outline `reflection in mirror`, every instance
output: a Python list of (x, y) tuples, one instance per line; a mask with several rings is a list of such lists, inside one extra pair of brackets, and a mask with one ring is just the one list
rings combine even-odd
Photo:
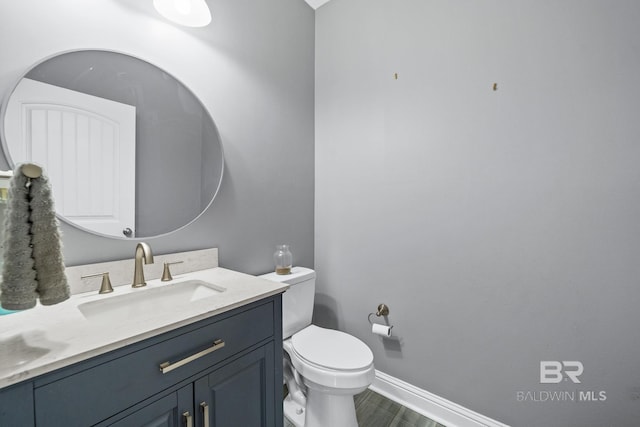
[(151, 237), (175, 231), (197, 218), (210, 204), (218, 191), (223, 171), (223, 154), (218, 132), (212, 119), (200, 101), (183, 85), (170, 75), (152, 64), (130, 56), (108, 51), (84, 50), (60, 54), (37, 64), (20, 80), (3, 106), (2, 141), (7, 160), (12, 166), (29, 160), (43, 165), (52, 183), (57, 213), (62, 219), (85, 230), (111, 237)]

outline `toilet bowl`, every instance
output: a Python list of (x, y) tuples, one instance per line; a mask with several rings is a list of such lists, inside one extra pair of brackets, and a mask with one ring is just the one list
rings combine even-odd
[(372, 352), (366, 344), (357, 338), (344, 332), (324, 328), (311, 324), (311, 317), (315, 284), (315, 271), (295, 266), (290, 275), (278, 276), (274, 272), (260, 277), (287, 283), (290, 287), (283, 296), (283, 347), (285, 352), (284, 367), (284, 379), (290, 391), (284, 402), (284, 412), (287, 419), (297, 427), (357, 427), (353, 396), (363, 391), (372, 383), (375, 373)]
[[(369, 348), (360, 340), (346, 333), (310, 325), (283, 342), (283, 346), (306, 391), (305, 427), (327, 426), (344, 427), (357, 427), (353, 396), (365, 390), (372, 382), (374, 378), (373, 354)], [(299, 413), (299, 408), (293, 407)]]

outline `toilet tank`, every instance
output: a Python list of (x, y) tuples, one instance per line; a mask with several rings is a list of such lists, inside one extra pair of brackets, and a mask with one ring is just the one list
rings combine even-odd
[(266, 279), (288, 284), (289, 288), (283, 295), (282, 305), (283, 309), (283, 340), (287, 338), (311, 324), (315, 291), (315, 281), (316, 275), (314, 270), (302, 267), (293, 267), (290, 274), (286, 275), (279, 275), (274, 272), (259, 276)]

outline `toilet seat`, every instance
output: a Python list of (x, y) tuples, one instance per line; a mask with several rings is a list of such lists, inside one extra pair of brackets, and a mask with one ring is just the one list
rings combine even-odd
[(373, 361), (373, 355), (368, 346), (356, 337), (340, 331), (322, 328), (314, 325), (310, 325), (292, 336), (292, 343), (295, 353), (306, 361), (316, 366), (334, 370), (358, 370), (368, 367)]
[(373, 355), (368, 346), (357, 338), (343, 332), (311, 325), (296, 333), (283, 344), (290, 357), (294, 367), (304, 379), (320, 386), (341, 389), (352, 389), (368, 386), (372, 381), (375, 374), (373, 364)]

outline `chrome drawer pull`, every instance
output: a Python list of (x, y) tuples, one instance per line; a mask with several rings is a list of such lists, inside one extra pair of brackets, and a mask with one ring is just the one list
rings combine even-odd
[(203, 426), (206, 427), (210, 427), (209, 418), (209, 407), (207, 403), (205, 402), (201, 402), (200, 405), (202, 409), (203, 415)]
[(225, 342), (220, 339), (214, 341), (212, 346), (202, 351), (187, 357), (177, 362), (173, 363), (168, 361), (161, 364), (159, 366), (162, 373), (165, 374), (175, 369), (191, 362), (206, 355), (222, 348), (225, 346)]
[(193, 427), (193, 422), (192, 417), (188, 411), (182, 414), (185, 421), (185, 426), (188, 427)]

